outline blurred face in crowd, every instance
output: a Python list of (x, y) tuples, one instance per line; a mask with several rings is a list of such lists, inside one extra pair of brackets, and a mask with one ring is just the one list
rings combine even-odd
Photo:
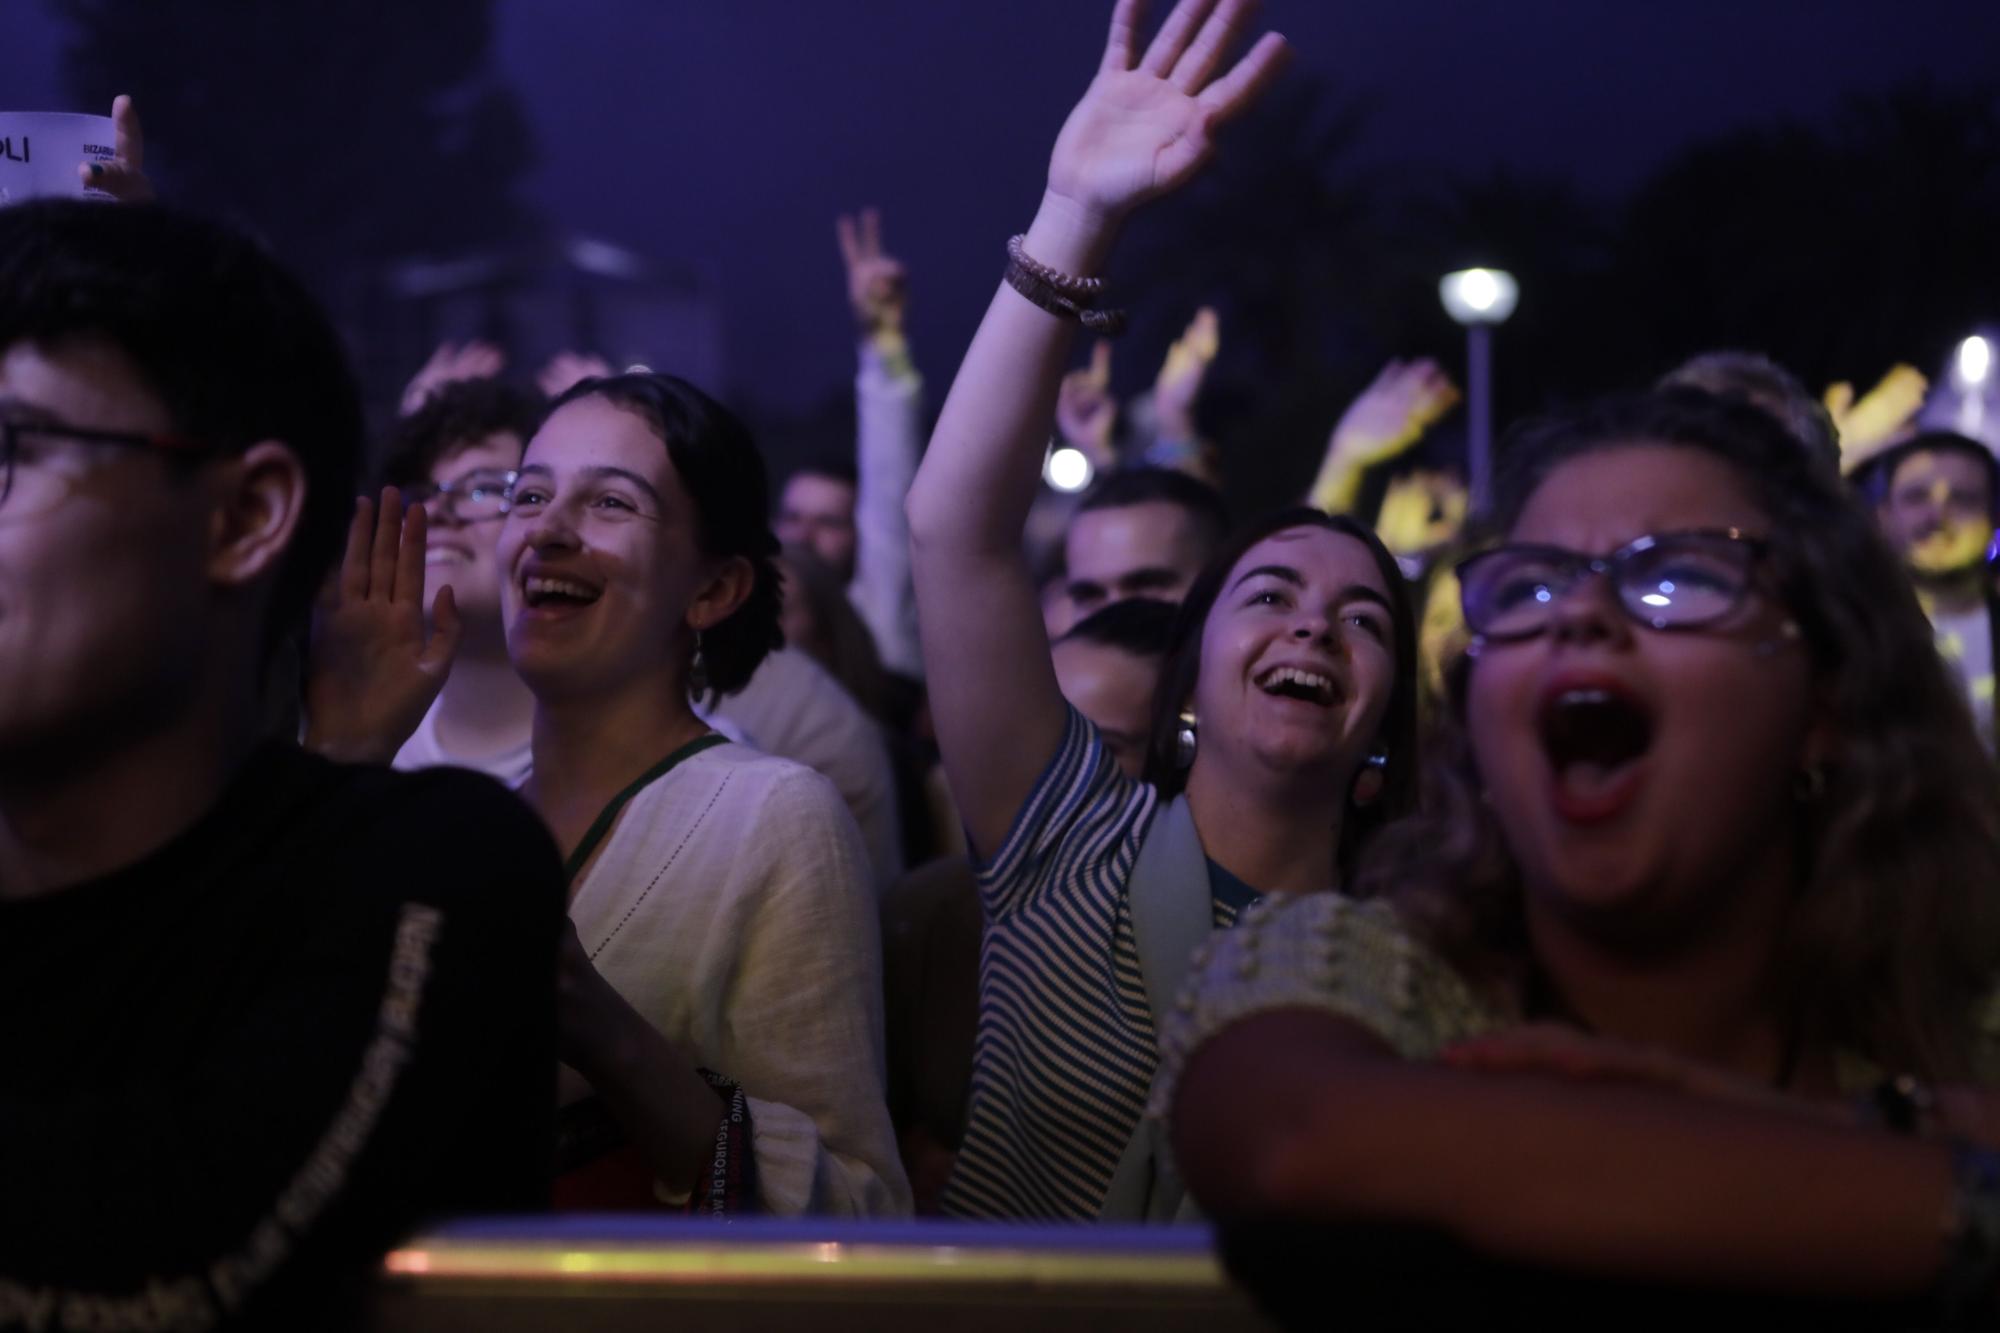
[(76, 759), (78, 749), (125, 740), (184, 711), (203, 669), (213, 625), (207, 605), (216, 571), (211, 555), (212, 500), (199, 469), (170, 463), (162, 449), (64, 439), (62, 427), (145, 436), (172, 435), (170, 413), (122, 352), (108, 342), (74, 338), (49, 345), (20, 342), (0, 351), (0, 418), (17, 427), (47, 426), (47, 433), (16, 431), (17, 448), (0, 507), (0, 760), (10, 769), (45, 752), (57, 763)]
[[(1743, 904), (1744, 889), (1773, 855), (1787, 856), (1799, 779), (1821, 748), (1809, 659), (1795, 626), (1770, 586), (1769, 561), (1735, 545), (1677, 547), (1628, 583), (1623, 602), (1609, 575), (1582, 573), (1573, 585), (1550, 587), (1540, 557), (1488, 582), (1467, 567), (1467, 613), (1474, 628), (1488, 627), (1474, 601), (1526, 610), (1530, 619), (1476, 643), (1466, 699), (1467, 727), (1482, 782), (1534, 907), (1589, 937), (1657, 948), (1700, 938)], [(1526, 505), (1508, 540), (1603, 558), (1644, 537), (1735, 528), (1755, 539), (1769, 538), (1771, 524), (1732, 465), (1708, 452), (1665, 444), (1637, 443), (1600, 449), (1557, 465)], [(1647, 610), (1672, 603), (1701, 608), (1702, 623), (1666, 630), (1642, 624), (1624, 609), (1635, 595)]]
[(1066, 700), (1099, 729), (1114, 759), (1129, 776), (1139, 777), (1144, 769), (1152, 703), (1163, 659), (1134, 654), (1119, 646), (1073, 637), (1054, 644), (1052, 657), (1058, 684)]
[(552, 414), (528, 445), (497, 547), (508, 652), (518, 672), (541, 699), (590, 695), (685, 671), (693, 632), (721, 621), (748, 593), (747, 562), (711, 560), (698, 549), (698, 514), (651, 422), (642, 413), (595, 395), (571, 401)]
[(781, 543), (806, 546), (846, 582), (854, 577), (856, 542), (855, 512), (856, 488), (841, 479), (803, 472), (792, 477), (784, 488), (774, 529)]
[(471, 623), (500, 623), (500, 576), (496, 548), (504, 517), (498, 502), (506, 489), (506, 478), (520, 463), (524, 446), (513, 432), (500, 432), (452, 450), (431, 467), (428, 480), (442, 491), (425, 499), (428, 521), (424, 604), (431, 605), (442, 587), (452, 587), (458, 611)]
[(1164, 500), (1080, 512), (1072, 519), (1066, 535), (1065, 554), (1069, 611), (1075, 621), (1112, 602), (1140, 597), (1172, 602), (1181, 601), (1213, 551), (1198, 519), (1180, 505)]
[(1960, 449), (1921, 449), (1899, 462), (1878, 512), (1884, 531), (1912, 571), (1920, 576), (1949, 576), (1975, 570), (1983, 561), (1994, 534), (1990, 470), (1979, 460)]
[(1282, 530), (1253, 545), (1232, 567), (1203, 626), (1198, 679), (1191, 703), (1200, 729), (1195, 765), (1222, 764), (1241, 774), (1316, 775), (1335, 787), (1348, 784), (1377, 741), (1397, 679), (1391, 594), (1368, 548), (1351, 536), (1314, 525)]

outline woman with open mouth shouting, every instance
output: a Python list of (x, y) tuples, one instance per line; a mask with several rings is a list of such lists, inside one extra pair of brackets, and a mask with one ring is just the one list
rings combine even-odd
[(1059, 381), (1078, 326), (1115, 330), (1118, 317), (1102, 308), (1099, 274), (1122, 223), (1141, 203), (1183, 185), (1209, 156), (1214, 128), (1249, 105), (1281, 65), (1283, 39), (1268, 34), (1231, 66), (1225, 57), (1253, 7), (1244, 0), (1182, 0), (1143, 48), (1136, 0), (1119, 0), (1100, 70), (1057, 139), (1042, 204), (1026, 234), (1009, 247), (1007, 274), (958, 374), (908, 501), (924, 657), (944, 764), (978, 860), (986, 928), (980, 968), (981, 1003), (967, 1132), (944, 1207), (963, 1216), (1064, 1218), (1174, 1216), (1182, 1197), (1141, 1120), (1156, 1060), (1155, 1027), (1201, 937), (1262, 894), (1330, 891), (1371, 823), (1401, 805), (1414, 760), (1413, 625), (1398, 569), (1371, 533), (1312, 511), (1285, 513), (1247, 532), (1197, 580), (1184, 603), (1162, 679), (1145, 782), (1124, 775), (1097, 730), (1063, 701), (1021, 541), (1051, 428)]
[(908, 1193), (884, 1102), (878, 926), (860, 833), (829, 783), (805, 767), (726, 743), (693, 713), (690, 697), (737, 690), (779, 640), (777, 582), (762, 460), (742, 426), (720, 405), (671, 375), (629, 373), (582, 383), (557, 399), (524, 454), (497, 547), (509, 655), (536, 698), (532, 771), (523, 788), (568, 857), (573, 932), (563, 962), (560, 1026), (565, 1061), (563, 1127), (566, 1174), (558, 1184), (558, 1203), (606, 1207), (691, 1199), (700, 1212), (907, 1214)]
[(1212, 947), (1167, 1032), (1158, 1110), (1170, 1115), (1177, 1159), (1200, 1202), (1224, 1218), (1397, 1223), (1481, 1256), (1544, 1272), (1679, 1287), (1891, 1302), (1937, 1289), (1962, 1308), (2000, 1291), (2000, 1097), (1992, 986), (2000, 966), (2000, 799), (1989, 767), (1895, 558), (1831, 474), (1756, 410), (1676, 390), (1580, 411), (1518, 435), (1504, 456), (1490, 521), (1503, 541), (1459, 566), (1471, 648), (1457, 668), (1425, 813), (1379, 839), (1358, 887), (1378, 901), (1297, 900), (1262, 911)]

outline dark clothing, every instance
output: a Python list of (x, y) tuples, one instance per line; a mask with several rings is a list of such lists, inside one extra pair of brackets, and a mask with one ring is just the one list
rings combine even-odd
[(42, 897), (0, 904), (0, 1328), (340, 1327), (355, 1318), (364, 1281), (386, 1251), (427, 1218), (545, 1207), (552, 1159), (555, 1065), (554, 978), (563, 897), (557, 852), (534, 816), (492, 780), (449, 769), (410, 775), (331, 764), (284, 745), (257, 751), (207, 816), (160, 851), (110, 876)]

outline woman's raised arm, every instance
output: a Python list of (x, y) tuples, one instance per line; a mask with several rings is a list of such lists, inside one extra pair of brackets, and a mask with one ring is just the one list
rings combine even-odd
[[(951, 390), (907, 502), (926, 676), (947, 774), (977, 852), (994, 855), (1060, 738), (1065, 715), (1021, 542), (1053, 420), (1056, 394), (1077, 325), (1046, 311), (1003, 283), (976, 335)], [(1142, 0), (1117, 0), (1101, 67), (1057, 138), (1042, 202), (1021, 247), (1038, 264), (1075, 277), (1097, 276), (1125, 219), (1140, 205), (1187, 182), (1211, 155), (1215, 127), (1247, 107), (1278, 72), (1286, 50), (1282, 37), (1268, 33), (1231, 67), (1224, 58), (1255, 7), (1251, 0), (1180, 0), (1142, 55), (1137, 44)]]

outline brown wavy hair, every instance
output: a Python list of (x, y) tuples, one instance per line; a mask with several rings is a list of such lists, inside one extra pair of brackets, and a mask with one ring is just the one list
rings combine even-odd
[[(1801, 627), (1817, 685), (1844, 742), (1818, 797), (1799, 805), (1800, 884), (1780, 942), (1781, 1004), (1803, 1037), (1935, 1080), (1994, 1075), (1982, 1053), (1974, 1015), (2000, 972), (2000, 776), (1979, 744), (1961, 692), (1934, 649), (1932, 633), (1901, 566), (1869, 517), (1818, 459), (1761, 411), (1684, 388), (1606, 401), (1530, 424), (1509, 436), (1485, 526), (1492, 535), (1509, 532), (1535, 490), (1563, 463), (1586, 454), (1641, 442), (1701, 449), (1732, 464), (1771, 523), (1770, 549), (1778, 596)], [(1453, 667), (1417, 815), (1376, 838), (1357, 890), (1390, 898), (1447, 957), (1503, 1000), (1516, 1000), (1535, 967), (1527, 945), (1521, 879), (1492, 810), (1480, 799), (1481, 781), (1465, 728), (1466, 684), (1477, 663), (1462, 657)]]

